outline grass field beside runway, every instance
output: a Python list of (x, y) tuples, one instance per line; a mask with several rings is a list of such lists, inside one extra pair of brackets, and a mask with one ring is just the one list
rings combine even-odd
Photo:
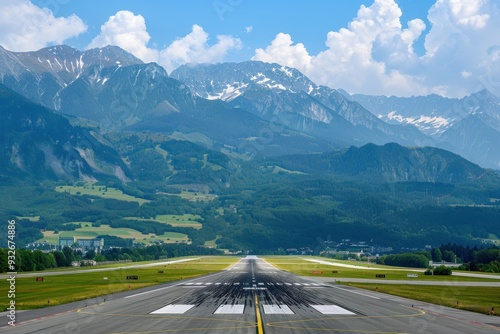
[[(193, 261), (167, 264), (143, 268), (125, 268), (87, 273), (79, 273), (76, 269), (74, 274), (44, 276), (43, 272), (38, 276), (43, 278), (43, 282), (38, 282), (35, 277), (17, 277), (15, 283), (16, 290), (15, 294), (16, 310), (22, 310), (33, 309), (62, 304), (128, 290), (205, 275), (223, 270), (240, 259), (235, 257), (204, 257)], [(0, 304), (4, 305), (3, 310), (8, 306), (10, 301), (6, 293), (0, 295)], [(0, 282), (0, 291), (9, 291), (9, 282), (3, 278)], [(139, 279), (127, 279), (127, 276), (137, 276)]]
[[(500, 314), (500, 287), (484, 287), (456, 286), (454, 282), (500, 282), (496, 279), (455, 276), (431, 276), (423, 275), (424, 268), (418, 274), (418, 278), (410, 278), (406, 275), (417, 273), (408, 268), (397, 268), (350, 261), (332, 261), (332, 265), (311, 262), (299, 257), (276, 257), (266, 257), (265, 260), (279, 268), (299, 275), (317, 277), (331, 277), (333, 282), (334, 277), (376, 279), (376, 274), (384, 274), (387, 281), (396, 280), (413, 280), (450, 282), (448, 286), (393, 284), (362, 283), (342, 282), (342, 284), (385, 293), (416, 300), (485, 314), (489, 313), (492, 307)], [(355, 265), (356, 268), (343, 267), (343, 265)], [(311, 259), (328, 260), (323, 258), (311, 257)], [(460, 305), (457, 307), (457, 300)], [(367, 268), (376, 268), (376, 270)]]
[[(272, 256), (274, 257), (265, 257), (266, 261), (280, 269), (304, 276), (323, 277), (331, 277), (332, 281), (336, 278), (347, 278), (378, 279), (376, 275), (385, 275), (384, 280), (411, 280), (434, 281), (450, 281), (473, 282), (500, 282), (500, 280), (495, 279), (455, 276), (440, 276), (424, 275), (425, 269), (420, 268), (406, 268), (385, 266), (368, 263), (351, 261), (329, 261), (329, 259), (314, 257), (308, 257), (311, 259), (329, 262), (332, 264), (322, 264), (308, 261), (302, 257)], [(415, 275), (416, 273), (419, 277), (408, 277), (408, 275)], [(356, 266), (355, 268), (345, 267), (345, 265)]]
[[(347, 285), (380, 292), (439, 305), (486, 314), (489, 313), (492, 307), (500, 314), (500, 288), (496, 287), (467, 287), (450, 285), (445, 287), (441, 286), (422, 286), (395, 284), (385, 285), (380, 285), (369, 283), (341, 283)], [(437, 307), (435, 311), (440, 311)]]

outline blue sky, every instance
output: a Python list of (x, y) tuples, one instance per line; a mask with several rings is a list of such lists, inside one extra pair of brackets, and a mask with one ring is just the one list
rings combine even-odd
[[(285, 6), (283, 1), (255, 0), (206, 0), (168, 1), (109, 0), (102, 1), (88, 0), (32, 0), (38, 7), (50, 7), (56, 15), (66, 17), (72, 14), (78, 15), (88, 27), (87, 31), (76, 38), (68, 39), (66, 43), (83, 50), (99, 32), (101, 26), (109, 17), (122, 10), (127, 10), (144, 17), (151, 38), (150, 42), (161, 48), (188, 34), (194, 24), (201, 26), (213, 39), (217, 35), (230, 35), (241, 38), (245, 48), (228, 56), (230, 61), (241, 61), (250, 59), (257, 48), (265, 46), (280, 32), (285, 32), (293, 36), (295, 41), (304, 43), (310, 52), (317, 53), (324, 49), (326, 33), (345, 27), (355, 16), (361, 5), (370, 6), (374, 1), (360, 0), (345, 0), (287, 1)], [(435, 1), (431, 0), (402, 0), (396, 1), (403, 10), (402, 23), (418, 17), (426, 21), (427, 12)], [(423, 51), (423, 38), (419, 43), (419, 51)], [(253, 27), (250, 33), (245, 32), (247, 27)]]
[(304, 1), (226, 0), (173, 1), (165, 0), (0, 0), (0, 45), (11, 51), (29, 51), (55, 44), (67, 44), (82, 50), (112, 44), (120, 46), (146, 62), (154, 61), (165, 67), (169, 73), (183, 63), (259, 60), (278, 63), (299, 69), (317, 83), (358, 93), (408, 96), (435, 93), (447, 96), (462, 96), (483, 88), (497, 91), (500, 80), (500, 18), (497, 0), (326, 0)]

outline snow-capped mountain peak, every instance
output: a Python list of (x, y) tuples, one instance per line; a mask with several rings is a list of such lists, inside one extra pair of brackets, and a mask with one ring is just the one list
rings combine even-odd
[(228, 100), (234, 99), (239, 92), (239, 96), (249, 90), (256, 89), (296, 92), (300, 92), (308, 89), (315, 84), (297, 70), (292, 68), (276, 64), (272, 64), (255, 61), (250, 61), (239, 63), (207, 64), (194, 65), (192, 64), (184, 65), (175, 70), (171, 73), (171, 77), (175, 78), (187, 84), (193, 91), (196, 94), (203, 98)]

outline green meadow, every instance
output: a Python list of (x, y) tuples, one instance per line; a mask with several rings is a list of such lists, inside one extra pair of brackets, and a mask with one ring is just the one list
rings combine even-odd
[(125, 194), (119, 189), (102, 186), (88, 184), (83, 186), (58, 186), (54, 189), (58, 192), (64, 192), (68, 193), (72, 195), (86, 195), (104, 198), (132, 202), (136, 202), (140, 205), (150, 201), (148, 200), (132, 196)]
[[(272, 173), (274, 174), (281, 173), (285, 173), (299, 175), (306, 175), (308, 174), (299, 171), (295, 171), (286, 169), (279, 166), (274, 166)], [(272, 168), (271, 166), (270, 168)]]
[[(385, 274), (385, 280), (406, 280), (439, 281), (450, 282), (449, 286), (410, 285), (406, 284), (387, 284), (341, 282), (341, 284), (399, 296), (420, 301), (486, 314), (493, 308), (500, 311), (500, 287), (470, 287), (456, 286), (455, 282), (471, 281), (476, 282), (500, 282), (496, 279), (453, 276), (428, 276), (423, 274), (423, 269), (414, 269), (422, 272), (411, 271), (411, 269), (376, 265), (361, 262), (343, 261), (333, 261), (322, 258), (313, 258), (333, 263), (354, 265), (358, 268), (348, 268), (340, 266), (320, 264), (308, 261), (298, 257), (266, 257), (265, 260), (279, 268), (300, 275), (332, 278), (332, 282), (337, 277), (375, 279), (377, 274)], [(407, 274), (418, 274), (418, 278), (408, 278)], [(367, 269), (374, 268), (382, 270)]]
[(91, 222), (74, 222), (77, 224), (81, 223), (82, 227), (72, 231), (63, 231), (56, 233), (53, 231), (46, 231), (42, 232), (44, 237), (36, 242), (47, 242), (53, 244), (58, 244), (58, 239), (61, 237), (73, 237), (85, 239), (86, 238), (94, 238), (100, 235), (107, 235), (120, 237), (126, 239), (133, 239), (138, 242), (143, 242), (148, 243), (161, 240), (165, 243), (170, 243), (187, 242), (189, 237), (185, 234), (176, 232), (166, 232), (161, 235), (151, 234), (153, 233), (144, 234), (136, 230), (128, 228), (113, 228), (108, 225), (102, 225), (98, 227), (93, 227)]
[[(16, 309), (21, 310), (33, 309), (67, 303), (110, 294), (178, 280), (196, 277), (216, 272), (224, 269), (237, 261), (237, 257), (205, 257), (195, 260), (186, 262), (166, 264), (144, 268), (133, 268), (111, 269), (106, 271), (79, 273), (77, 269), (72, 274), (51, 275), (44, 276), (42, 272), (39, 276), (43, 278), (43, 282), (38, 282), (35, 277), (16, 277)], [(7, 293), (0, 295), (0, 305), (9, 305)], [(8, 281), (2, 278), (0, 285), (0, 291), (8, 291)], [(127, 280), (127, 276), (138, 276), (138, 280)]]
[[(377, 279), (376, 275), (385, 275), (385, 280), (409, 280), (432, 281), (461, 281), (500, 282), (500, 280), (495, 279), (454, 276), (438, 276), (424, 275), (424, 269), (400, 268), (396, 267), (384, 266), (368, 263), (349, 261), (331, 261), (332, 265), (315, 263), (298, 257), (266, 257), (265, 260), (280, 269), (304, 276), (331, 277), (333, 282), (335, 278)], [(341, 266), (342, 264), (356, 265), (356, 268), (349, 268)], [(311, 259), (317, 259), (323, 261), (328, 261), (328, 259), (315, 257), (311, 257)], [(417, 278), (408, 277), (409, 273), (411, 275), (418, 274)]]
[(198, 215), (188, 214), (178, 215), (166, 214), (164, 215), (158, 215), (153, 219), (149, 219), (133, 217), (125, 217), (125, 219), (130, 219), (144, 221), (151, 221), (163, 223), (168, 224), (175, 227), (191, 227), (197, 229), (201, 229), (203, 224), (196, 220), (202, 220), (202, 217)]
[(181, 193), (177, 194), (169, 193), (165, 193), (166, 195), (173, 196), (177, 196), (190, 201), (197, 202), (210, 202), (217, 198), (217, 195), (211, 194), (207, 194), (202, 192), (198, 192), (188, 191), (182, 190)]
[(496, 287), (467, 287), (450, 285), (446, 287), (440, 286), (421, 286), (396, 284), (392, 285), (382, 285), (363, 283), (342, 283), (342, 284), (399, 296), (420, 301), (427, 302), (439, 305), (471, 311), (479, 313), (488, 314), (493, 306), (495, 310), (500, 311), (500, 288)]

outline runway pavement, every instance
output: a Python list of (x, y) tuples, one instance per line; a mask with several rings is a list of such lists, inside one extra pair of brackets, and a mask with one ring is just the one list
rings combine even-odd
[[(227, 270), (202, 277), (108, 296), (96, 299), (39, 310), (18, 313), (16, 327), (1, 327), (0, 331), (11, 333), (184, 333), (255, 333), (260, 334), (289, 333), (500, 333), (500, 321), (495, 317), (436, 306), (432, 307), (419, 302), (345, 286), (329, 284), (281, 271), (254, 256), (248, 256)], [(7, 320), (3, 319), (1, 325), (6, 324)]]

